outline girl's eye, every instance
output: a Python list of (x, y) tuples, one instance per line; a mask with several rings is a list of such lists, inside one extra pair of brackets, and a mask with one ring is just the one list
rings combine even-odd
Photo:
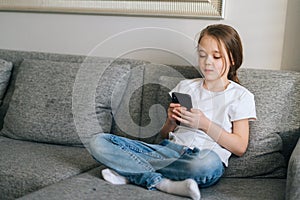
[(198, 54), (200, 58), (204, 58), (208, 55), (204, 52), (206, 51), (200, 50), (198, 50)]
[(223, 57), (220, 55), (214, 55), (214, 59), (221, 59)]
[(207, 56), (207, 54), (203, 52), (200, 52), (199, 55), (199, 57), (203, 58)]

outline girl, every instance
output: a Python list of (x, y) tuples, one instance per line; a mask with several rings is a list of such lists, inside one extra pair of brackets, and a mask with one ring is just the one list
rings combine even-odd
[[(200, 199), (199, 187), (207, 187), (217, 183), (224, 171), (224, 166), (228, 167), (228, 159), (232, 153), (241, 157), (247, 149), (249, 134), (249, 119), (256, 119), (254, 96), (246, 89), (238, 84), (237, 69), (241, 66), (243, 58), (241, 41), (237, 31), (227, 25), (218, 24), (209, 26), (202, 30), (198, 42), (199, 66), (204, 78), (194, 79), (181, 81), (170, 93), (175, 92), (187, 93), (191, 95), (194, 108), (189, 111), (179, 104), (171, 103), (168, 109), (168, 116), (165, 123), (160, 132), (165, 139), (159, 144), (147, 144), (143, 142), (129, 139), (110, 134), (98, 134), (90, 141), (90, 150), (95, 159), (110, 168), (102, 171), (103, 178), (113, 184), (121, 184), (132, 183), (146, 187), (151, 190), (156, 189), (169, 193), (189, 197), (195, 200)], [(176, 125), (176, 121), (180, 121), (180, 125)]]

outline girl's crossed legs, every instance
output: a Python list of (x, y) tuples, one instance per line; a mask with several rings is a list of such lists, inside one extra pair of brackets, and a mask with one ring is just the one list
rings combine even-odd
[(188, 184), (190, 184), (190, 179), (194, 180), (200, 187), (207, 187), (216, 183), (222, 175), (224, 171), (224, 167), (221, 160), (216, 153), (210, 150), (200, 150), (197, 148), (192, 149), (173, 143), (168, 140), (164, 140), (159, 144), (149, 144), (139, 141), (117, 136), (116, 135), (100, 133), (94, 136), (91, 140), (89, 148), (93, 157), (99, 162), (112, 169), (129, 180), (129, 182), (148, 188), (149, 190), (158, 189), (172, 193), (169, 188), (165, 188), (166, 179), (186, 184), (187, 182), (179, 182), (180, 181), (185, 181), (188, 179)]

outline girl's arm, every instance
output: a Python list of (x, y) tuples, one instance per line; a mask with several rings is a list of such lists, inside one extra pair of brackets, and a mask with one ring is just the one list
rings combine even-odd
[(176, 125), (175, 125), (167, 119), (164, 125), (160, 131), (160, 133), (162, 137), (162, 138), (167, 139), (169, 135), (169, 132), (173, 131), (176, 127)]
[(177, 107), (180, 107), (180, 104), (171, 103), (169, 106), (168, 111), (168, 116), (166, 121), (164, 125), (160, 131), (160, 133), (163, 139), (164, 138), (168, 138), (169, 132), (173, 131), (177, 126), (176, 121), (176, 120), (173, 116), (173, 115), (177, 115), (172, 111)]
[(200, 129), (202, 130), (219, 144), (234, 154), (238, 156), (242, 156), (246, 151), (248, 145), (249, 137), (249, 120), (245, 119), (234, 121), (233, 124), (232, 133), (227, 132), (221, 127), (210, 120), (199, 110), (195, 109), (192, 109), (191, 112), (187, 111), (184, 109), (175, 109), (174, 112), (177, 115), (173, 115), (174, 118), (182, 123), (194, 128)]
[(233, 124), (232, 133), (230, 133), (226, 131), (222, 128), (216, 124), (210, 121), (209, 121), (207, 126), (201, 130), (205, 132), (219, 144), (234, 154), (238, 156), (242, 156), (246, 151), (247, 149), (249, 138), (249, 120), (247, 119), (243, 119), (236, 121), (232, 122)]

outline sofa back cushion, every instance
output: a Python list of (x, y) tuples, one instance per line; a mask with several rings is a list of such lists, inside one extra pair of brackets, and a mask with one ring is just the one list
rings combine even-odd
[(3, 49), (0, 49), (0, 58), (7, 61), (7, 62), (11, 62), (13, 65), (12, 74), (10, 80), (9, 85), (5, 94), (2, 104), (0, 108), (0, 129), (2, 129), (4, 120), (4, 118), (8, 109), (8, 106), (14, 91), (15, 83), (16, 78), (18, 74), (20, 66), (25, 59), (30, 60), (46, 60), (58, 62), (79, 63), (83, 63), (86, 59), (87, 61), (87, 56), (73, 55), (59, 54), (42, 52), (26, 51), (19, 51)]
[[(4, 121), (3, 128), (1, 134), (8, 137), (25, 140), (50, 143), (73, 145), (80, 145), (92, 135), (101, 132), (111, 132), (112, 114), (111, 97), (113, 93), (121, 98), (126, 87), (127, 83), (126, 77), (130, 70), (130, 66), (120, 63), (113, 63), (107, 59), (100, 60), (96, 62), (79, 63), (61, 62), (57, 62), (45, 60), (24, 60), (19, 69), (16, 79), (13, 93)], [(115, 91), (115, 86), (119, 88)]]
[[(112, 103), (113, 108), (112, 114), (113, 112), (113, 119), (112, 124), (111, 133), (121, 136), (133, 139), (144, 139), (140, 135), (141, 115), (142, 109), (141, 105), (143, 94), (143, 89), (144, 65), (143, 63), (138, 63), (134, 64), (132, 60), (130, 74), (128, 78), (127, 86), (124, 90), (123, 96), (121, 97), (115, 94), (112, 97), (113, 102)], [(118, 99), (120, 102), (118, 105)]]
[(181, 66), (169, 66), (161, 64), (146, 64), (145, 67), (143, 90), (141, 121), (140, 136), (144, 141), (152, 143), (157, 142), (161, 140), (159, 132), (165, 121), (167, 116), (166, 110), (170, 102), (170, 98), (167, 92), (171, 90), (174, 86), (168, 82), (162, 82), (161, 79), (163, 77), (178, 77), (182, 79), (187, 78), (193, 78), (201, 76), (196, 68), (188, 66), (185, 67)]
[(269, 70), (241, 69), (239, 76), (242, 85), (251, 91), (255, 97), (257, 116), (257, 121), (250, 121), (250, 137), (247, 152), (241, 157), (232, 156), (229, 163), (229, 168), (225, 171), (225, 176), (230, 177), (243, 177), (264, 176), (281, 178), (286, 176), (286, 166), (282, 150), (283, 149), (282, 140), (278, 133), (285, 125), (282, 120), (290, 114), (286, 104), (289, 104), (290, 99), (288, 98), (295, 87), (295, 80), (290, 78), (282, 71), (277, 73), (277, 75), (272, 75), (275, 71)]

